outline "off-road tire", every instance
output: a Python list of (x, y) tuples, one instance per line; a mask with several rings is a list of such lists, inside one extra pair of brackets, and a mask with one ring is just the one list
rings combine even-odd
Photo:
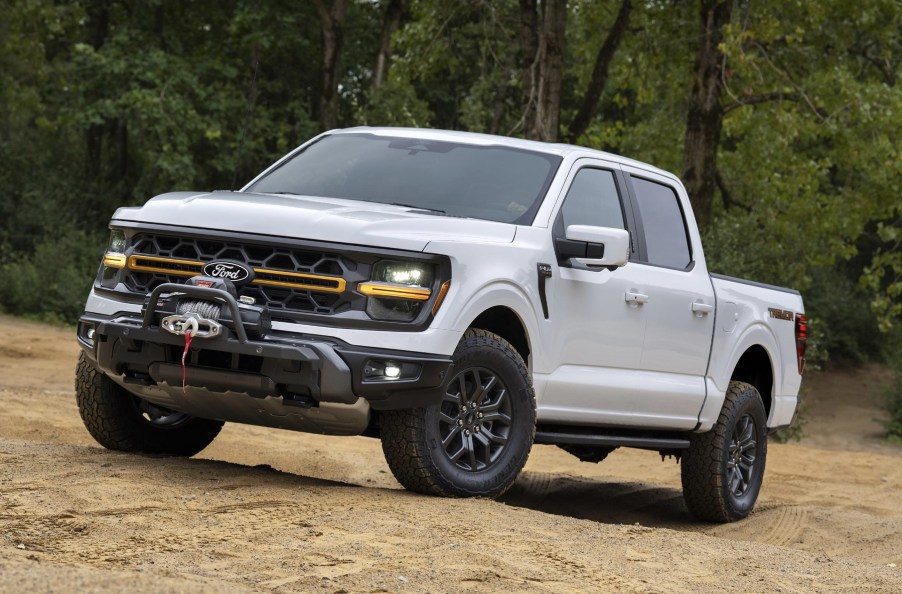
[[(747, 517), (753, 509), (761, 487), (765, 468), (767, 449), (766, 414), (760, 394), (754, 386), (743, 382), (731, 382), (718, 420), (710, 432), (690, 436), (690, 446), (682, 458), (681, 473), (684, 499), (690, 512), (701, 520), (721, 523), (736, 521)], [(741, 463), (733, 470), (736, 459)], [(753, 460), (749, 467), (749, 451)], [(746, 467), (749, 471), (745, 473), (740, 469)]]
[[(445, 401), (430, 407), (384, 412), (381, 421), (381, 439), (386, 460), (395, 477), (406, 489), (423, 494), (456, 497), (498, 497), (510, 487), (526, 463), (535, 435), (536, 413), (535, 396), (524, 361), (511, 344), (496, 334), (479, 329), (471, 329), (466, 331), (454, 353), (452, 375)], [(473, 427), (469, 435), (474, 445), (458, 462), (452, 461), (452, 455), (442, 443), (443, 432), (450, 445), (460, 437), (463, 448), (467, 447), (463, 433), (468, 426)], [(480, 413), (503, 405), (509, 412), (507, 421), (501, 421), (496, 412)], [(494, 438), (503, 433), (507, 440), (494, 455), (490, 449), (497, 445)], [(495, 377), (496, 384), (486, 379), (487, 391), (477, 387), (477, 378)], [(472, 449), (478, 450), (482, 459), (473, 461), (469, 454)], [(507, 406), (503, 404), (505, 396), (499, 396), (502, 386), (506, 390)], [(457, 419), (463, 423), (454, 434)], [(477, 404), (471, 411), (467, 403)], [(495, 421), (482, 421), (489, 418), (499, 418)], [(474, 426), (483, 423), (478, 432)], [(492, 455), (498, 456), (485, 462)], [(455, 409), (455, 401), (461, 404)]]
[(189, 457), (195, 455), (209, 445), (222, 429), (222, 422), (181, 415), (171, 425), (155, 424), (146, 418), (140, 408), (142, 401), (97, 370), (82, 353), (77, 364), (75, 387), (78, 409), (85, 426), (93, 438), (101, 445), (109, 449), (127, 452)]

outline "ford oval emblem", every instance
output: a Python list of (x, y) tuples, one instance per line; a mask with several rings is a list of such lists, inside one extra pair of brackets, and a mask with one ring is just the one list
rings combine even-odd
[(246, 280), (252, 275), (249, 269), (237, 263), (222, 261), (215, 261), (207, 264), (203, 267), (203, 275), (210, 277), (223, 279), (238, 283)]

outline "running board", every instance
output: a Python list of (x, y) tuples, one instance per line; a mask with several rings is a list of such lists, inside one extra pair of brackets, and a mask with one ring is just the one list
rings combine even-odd
[(540, 430), (536, 431), (534, 443), (559, 445), (563, 444), (610, 447), (628, 447), (652, 450), (680, 450), (689, 448), (689, 440), (684, 438), (664, 437), (582, 433), (557, 430)]

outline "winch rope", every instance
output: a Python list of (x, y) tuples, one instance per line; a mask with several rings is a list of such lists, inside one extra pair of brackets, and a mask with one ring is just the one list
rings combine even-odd
[[(195, 313), (204, 318), (213, 319), (218, 319), (221, 312), (221, 306), (217, 303), (204, 300), (187, 300), (179, 303), (177, 310), (179, 314)], [(183, 374), (183, 392), (187, 397), (187, 363), (188, 355), (193, 335), (198, 331), (198, 325), (196, 319), (190, 319), (186, 322), (190, 325), (184, 331), (185, 341), (185, 345), (181, 361)]]
[(181, 360), (183, 375), (183, 392), (187, 397), (187, 367), (186, 363), (192, 339), (192, 332), (189, 328), (185, 333), (185, 345)]
[(219, 319), (221, 311), (221, 305), (215, 302), (203, 300), (186, 300), (179, 303), (177, 310), (179, 314), (195, 313), (202, 317), (215, 320)]

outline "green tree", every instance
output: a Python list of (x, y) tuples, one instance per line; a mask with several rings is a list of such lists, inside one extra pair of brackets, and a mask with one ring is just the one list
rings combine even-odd
[[(83, 240), (92, 255), (102, 244), (103, 228), (114, 209), (174, 189), (222, 189), (242, 184), (269, 163), (326, 127), (366, 124), (434, 127), (565, 140), (647, 161), (683, 176), (703, 231), (708, 261), (714, 270), (833, 295), (839, 300), (870, 301), (881, 327), (889, 331), (902, 315), (902, 216), (898, 192), (902, 98), (897, 86), (902, 55), (902, 8), (896, 0), (815, 0), (569, 1), (509, 0), (405, 0), (296, 2), (112, 0), (0, 2), (0, 247), (4, 262), (40, 263), (49, 252)], [(843, 309), (812, 297), (812, 313), (823, 316), (824, 341), (841, 355), (844, 335), (873, 325), (832, 323)], [(853, 341), (867, 357), (870, 345), (862, 335)], [(8, 309), (17, 298), (7, 291), (0, 299)]]

